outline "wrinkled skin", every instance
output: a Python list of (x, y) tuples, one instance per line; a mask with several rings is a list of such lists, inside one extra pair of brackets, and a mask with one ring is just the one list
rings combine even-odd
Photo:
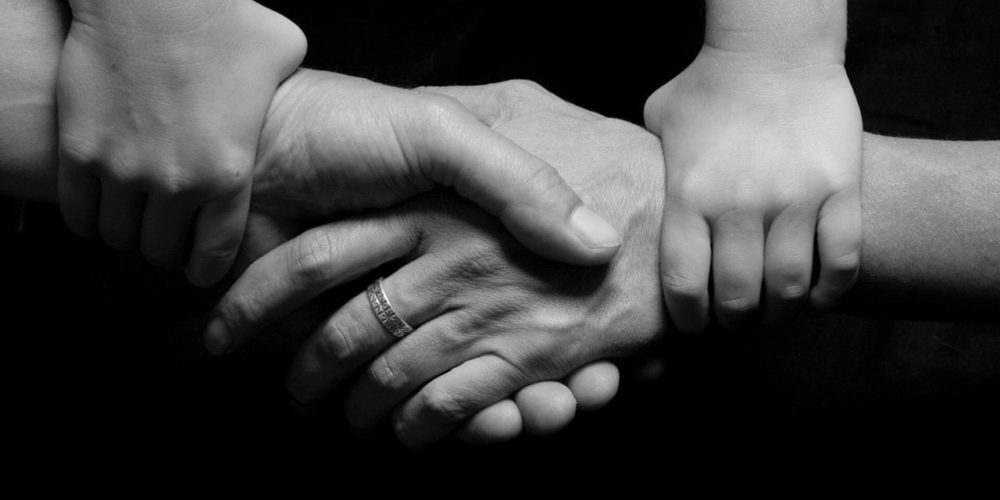
[[(335, 221), (294, 236), (305, 221), (302, 216), (272, 215), (257, 209), (248, 233), (243, 261), (254, 261), (218, 305), (207, 342), (222, 328), (232, 343), (217, 350), (232, 350), (325, 291), (361, 276), (382, 264), (399, 259), (406, 265), (387, 277), (383, 286), (397, 312), (418, 329), (400, 342), (381, 330), (362, 292), (332, 314), (303, 344), (288, 380), (293, 397), (305, 405), (316, 404), (357, 370), (361, 370), (347, 403), (349, 419), (360, 428), (380, 422), (396, 408), (393, 427), (404, 444), (419, 445), (441, 438), (474, 413), (500, 401), (533, 382), (557, 379), (592, 361), (636, 353), (663, 334), (668, 323), (659, 290), (655, 242), (659, 229), (663, 167), (658, 141), (639, 127), (591, 113), (562, 101), (529, 82), (510, 82), (488, 86), (426, 89), (452, 96), (497, 130), (554, 166), (590, 206), (613, 222), (625, 234), (621, 252), (607, 267), (574, 268), (539, 259), (512, 240), (495, 219), (451, 194), (440, 191), (386, 210)], [(265, 141), (257, 174), (260, 178), (296, 178), (280, 170), (294, 164), (299, 176), (310, 158), (321, 157), (297, 140)], [(288, 183), (256, 182), (259, 207), (276, 207), (300, 201), (299, 181)], [(274, 106), (267, 125), (280, 128), (295, 119), (302, 128), (315, 128), (293, 107)], [(319, 179), (309, 185), (324, 193), (328, 187)]]

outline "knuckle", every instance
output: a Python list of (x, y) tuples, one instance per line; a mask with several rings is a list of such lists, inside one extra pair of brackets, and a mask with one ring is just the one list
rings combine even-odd
[(406, 374), (401, 370), (396, 367), (395, 363), (390, 360), (387, 356), (383, 355), (378, 358), (367, 368), (368, 374), (377, 386), (393, 392), (404, 390), (408, 384), (408, 380)]
[(261, 41), (268, 44), (271, 53), (281, 65), (285, 72), (290, 72), (300, 65), (307, 53), (308, 42), (305, 34), (294, 22), (279, 13), (271, 11), (258, 20), (263, 21)]
[(333, 321), (325, 325), (317, 341), (316, 349), (320, 359), (342, 365), (348, 365), (353, 361), (355, 353), (355, 345), (350, 334), (340, 322)]
[(799, 205), (806, 201), (814, 199), (812, 191), (801, 185), (786, 185), (774, 189), (771, 194), (768, 204), (771, 212), (777, 212), (793, 206)]
[(791, 298), (796, 298), (808, 291), (810, 262), (788, 262), (772, 267), (767, 267), (767, 284), (770, 288), (779, 290), (779, 295)]
[(444, 127), (448, 126), (464, 113), (465, 109), (459, 101), (449, 96), (437, 94), (424, 94), (421, 99), (422, 111), (422, 115), (432, 124)]
[(469, 405), (451, 391), (436, 384), (428, 385), (421, 393), (420, 398), (421, 406), (438, 421), (456, 421), (465, 418), (470, 410)]
[(758, 307), (758, 300), (756, 297), (744, 296), (733, 297), (719, 298), (717, 302), (717, 307), (719, 311), (727, 315), (736, 316), (744, 315), (755, 311)]
[(835, 279), (839, 280), (843, 280), (852, 278), (860, 265), (860, 257), (858, 252), (850, 252), (827, 259), (824, 263)]
[(283, 23), (281, 34), (280, 46), (283, 50), (282, 53), (282, 59), (287, 62), (288, 72), (301, 65), (308, 51), (308, 40), (305, 34), (301, 28), (289, 19), (282, 17)]
[(800, 282), (787, 282), (778, 289), (778, 296), (781, 300), (788, 301), (797, 301), (803, 299), (808, 293), (808, 287)]
[(81, 167), (85, 168), (97, 162), (101, 155), (102, 149), (99, 144), (89, 139), (70, 134), (64, 133), (60, 134), (59, 143), (59, 152), (63, 161), (76, 167)]
[(287, 267), (290, 275), (299, 280), (309, 283), (317, 283), (327, 280), (329, 257), (334, 254), (332, 244), (328, 236), (320, 232), (314, 232), (296, 240), (289, 253)]
[(218, 317), (223, 323), (229, 331), (239, 331), (247, 325), (252, 325), (257, 323), (260, 319), (259, 309), (251, 298), (245, 293), (241, 292), (237, 292), (226, 297), (218, 308)]
[(469, 281), (480, 281), (495, 276), (503, 270), (507, 264), (502, 256), (492, 247), (475, 245), (465, 251), (460, 260), (454, 264), (451, 270), (453, 276), (456, 280)]
[(548, 94), (548, 91), (541, 85), (534, 81), (526, 79), (513, 79), (500, 83), (502, 91), (509, 98), (517, 100), (523, 100), (537, 97)]
[(211, 262), (226, 261), (233, 260), (238, 253), (243, 239), (243, 232), (241, 228), (237, 230), (230, 230), (213, 236), (211, 240), (199, 246), (196, 250), (198, 256)]
[(512, 365), (522, 377), (526, 378), (530, 375), (539, 376), (543, 379), (558, 379), (561, 374), (565, 373), (565, 368), (572, 365), (569, 361), (579, 359), (583, 349), (579, 341), (573, 340), (574, 336), (561, 336), (557, 342), (554, 338), (549, 345), (539, 349), (533, 349), (523, 353), (521, 357), (516, 362), (507, 362)]
[(566, 192), (572, 194), (564, 180), (554, 168), (544, 161), (534, 156), (529, 156), (523, 164), (527, 174), (524, 180), (524, 184), (533, 188), (541, 192), (550, 194)]
[(148, 185), (148, 191), (172, 197), (188, 197), (202, 199), (234, 194), (249, 186), (251, 166), (241, 152), (222, 153), (220, 158), (194, 161), (177, 158), (160, 162), (156, 168), (150, 169), (145, 177), (137, 180)]
[(551, 103), (554, 97), (551, 93), (542, 86), (534, 81), (523, 79), (516, 79), (498, 83), (491, 86), (494, 101), (510, 112), (516, 111), (525, 112), (541, 109)]
[(175, 164), (171, 163), (162, 163), (156, 167), (146, 176), (141, 181), (151, 194), (165, 196), (172, 198), (177, 198), (195, 195), (198, 191), (198, 180)]
[(695, 206), (705, 205), (714, 202), (719, 199), (727, 199), (730, 197), (720, 196), (722, 193), (721, 186), (716, 185), (701, 175), (693, 174), (689, 174), (670, 179), (667, 185), (668, 195), (681, 203), (688, 204)]
[(661, 274), (661, 282), (665, 292), (674, 297), (680, 299), (687, 301), (692, 301), (697, 299), (702, 296), (706, 288), (704, 284), (681, 273), (670, 271)]
[(209, 245), (202, 247), (197, 250), (197, 255), (201, 258), (211, 262), (221, 262), (230, 261), (234, 259), (239, 251), (241, 239), (241, 235), (227, 235), (221, 240), (213, 242)]
[(134, 154), (130, 154), (126, 147), (114, 146), (100, 149), (85, 145), (72, 145), (71, 141), (63, 140), (60, 150), (63, 161), (75, 168), (94, 175), (106, 180), (130, 186), (138, 185), (145, 180), (147, 173), (138, 163)]
[(250, 173), (252, 169), (252, 158), (244, 150), (237, 148), (226, 148), (215, 161), (210, 163), (205, 175), (204, 184), (214, 194), (230, 194), (241, 190), (250, 183)]

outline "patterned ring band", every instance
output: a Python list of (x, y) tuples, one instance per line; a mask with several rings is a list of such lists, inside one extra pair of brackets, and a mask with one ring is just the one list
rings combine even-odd
[(391, 305), (382, 287), (383, 278), (379, 277), (366, 289), (367, 297), (371, 308), (376, 317), (386, 331), (398, 339), (401, 339), (414, 331), (414, 328), (396, 314)]

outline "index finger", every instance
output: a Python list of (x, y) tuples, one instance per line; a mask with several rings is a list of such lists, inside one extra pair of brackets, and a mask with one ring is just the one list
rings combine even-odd
[(326, 290), (359, 277), (385, 263), (400, 258), (412, 250), (416, 244), (416, 232), (398, 216), (390, 215), (343, 221), (311, 230), (281, 245), (254, 262), (232, 286), (217, 305), (205, 333), (206, 347), (215, 354), (223, 354), (231, 351), (257, 335), (267, 326), (305, 304)]

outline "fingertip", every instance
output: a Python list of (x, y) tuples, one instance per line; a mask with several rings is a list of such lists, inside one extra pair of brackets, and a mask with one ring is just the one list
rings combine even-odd
[(581, 205), (572, 212), (569, 219), (569, 224), (583, 244), (592, 250), (601, 251), (609, 250), (616, 254), (622, 243), (622, 237), (618, 230), (607, 220), (585, 205)]
[(482, 410), (465, 422), (456, 432), (456, 438), (468, 444), (483, 445), (500, 443), (514, 439), (522, 432), (523, 426), (522, 417), (517, 405), (513, 400), (505, 399)]
[(196, 221), (195, 238), (185, 271), (187, 278), (193, 285), (204, 288), (214, 286), (223, 280), (233, 266), (239, 252), (245, 232), (248, 215), (248, 207), (244, 206), (241, 199), (211, 204), (202, 207)]
[(565, 218), (549, 211), (523, 206), (513, 206), (502, 212), (501, 219), (513, 236), (527, 248), (538, 255), (556, 261), (572, 265), (593, 266), (606, 264), (616, 256), (622, 244), (621, 235), (608, 221), (589, 208), (582, 205), (572, 211), (569, 217)]
[(661, 276), (661, 289), (665, 306), (671, 321), (676, 330), (684, 335), (692, 336), (702, 333), (708, 326), (710, 321), (709, 306), (709, 296), (707, 286), (696, 290), (680, 291), (667, 285), (667, 278)]
[(562, 383), (551, 381), (546, 381), (529, 385), (518, 392), (514, 399), (521, 413), (525, 432), (535, 435), (545, 435), (554, 433), (566, 427), (575, 417), (577, 403), (570, 389)]
[(616, 396), (620, 381), (620, 373), (616, 365), (608, 361), (599, 361), (580, 368), (568, 377), (566, 383), (576, 401), (578, 409), (589, 411), (597, 410), (605, 406)]
[(674, 326), (682, 333), (692, 335), (703, 331), (709, 325), (709, 310), (710, 306), (709, 285), (713, 254), (709, 225), (701, 215), (676, 199), (670, 197), (665, 204), (659, 246), (660, 268), (660, 281), (663, 300)]
[(822, 207), (816, 229), (816, 237), (820, 271), (816, 286), (809, 300), (821, 310), (833, 308), (840, 297), (852, 288), (857, 279), (860, 269), (861, 258), (864, 242), (860, 201), (855, 191), (849, 191), (831, 199)]

